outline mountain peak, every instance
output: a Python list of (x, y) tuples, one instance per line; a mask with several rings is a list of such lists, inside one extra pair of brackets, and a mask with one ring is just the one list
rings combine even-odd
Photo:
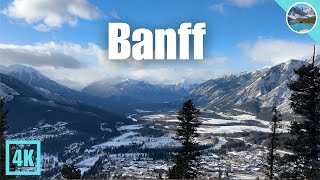
[(15, 64), (17, 65), (12, 65), (8, 67), (5, 67), (2, 71), (0, 66), (0, 72), (15, 78), (25, 83), (41, 89), (45, 89), (49, 91), (57, 94), (66, 95), (71, 93), (72, 95), (73, 91), (72, 90), (66, 87), (59, 84), (42, 74), (40, 72), (33, 68), (28, 66), (21, 65)]
[(15, 64), (16, 65), (12, 65), (7, 68), (7, 71), (12, 72), (23, 73), (21, 72), (31, 74), (33, 73), (40, 74), (37, 70), (29, 66), (27, 66)]
[(0, 65), (0, 73), (4, 72), (5, 69), (7, 69), (7, 67), (3, 65)]
[(124, 79), (120, 82), (125, 82), (136, 83), (143, 82), (141, 81), (128, 78), (126, 78)]
[(48, 78), (35, 69), (29, 66), (22, 65), (16, 64), (15, 65), (11, 65), (7, 67), (4, 66), (4, 67), (2, 70), (0, 66), (0, 71), (4, 73), (5, 74), (7, 74), (17, 78), (21, 80), (25, 78), (31, 79), (30, 80), (31, 82), (33, 78), (42, 79), (46, 79)]

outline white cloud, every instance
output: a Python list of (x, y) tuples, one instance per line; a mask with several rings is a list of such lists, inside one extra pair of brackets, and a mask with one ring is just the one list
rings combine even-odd
[[(302, 59), (300, 60), (308, 59), (312, 56), (313, 50), (313, 44), (307, 43), (302, 43), (293, 41), (277, 39), (260, 38), (254, 42), (249, 42), (241, 43), (237, 46), (242, 49), (245, 55), (255, 62), (271, 64), (271, 65), (276, 64), (287, 61), (291, 59)], [(319, 47), (316, 48), (319, 49)]]
[(77, 60), (71, 56), (65, 54), (48, 52), (38, 51), (29, 50), (25, 49), (0, 48), (1, 62), (3, 64), (25, 64), (38, 67), (47, 66), (52, 66), (56, 68), (62, 67), (69, 68), (79, 68), (81, 67), (81, 63)]
[(178, 62), (172, 64), (169, 62), (162, 64), (156, 64), (152, 66), (138, 68), (132, 71), (128, 71), (127, 76), (128, 77), (133, 79), (144, 80), (148, 82), (158, 84), (158, 83), (163, 84), (171, 84), (179, 82), (192, 83), (201, 83), (210, 79), (216, 78), (221, 76), (227, 73), (225, 69), (220, 67), (225, 65), (225, 56), (220, 58), (216, 58), (199, 61), (195, 62), (191, 59), (189, 63), (183, 63), (180, 61), (176, 61)]
[(221, 14), (225, 14), (225, 4), (221, 3), (217, 4), (215, 4), (210, 7), (212, 10), (217, 12)]
[(265, 0), (230, 0), (232, 4), (233, 5), (239, 7), (251, 7), (255, 5), (264, 1)]
[(87, 48), (83, 48), (83, 47), (77, 44), (65, 42), (60, 43), (52, 42), (47, 43), (40, 43), (33, 45), (24, 45), (4, 44), (0, 44), (0, 52), (1, 62), (4, 64), (22, 64), (34, 66), (38, 67), (45, 66), (52, 66), (56, 68), (60, 68), (60, 67), (73, 69), (80, 68), (81, 65), (87, 65), (92, 62), (88, 60), (93, 56), (99, 57), (103, 51), (96, 45), (92, 43), (89, 43)]
[(227, 8), (230, 7), (247, 8), (252, 7), (258, 4), (265, 2), (265, 0), (227, 0), (221, 3), (217, 3), (210, 6), (210, 9), (223, 15), (225, 15), (227, 11)]
[(103, 67), (101, 65), (105, 57), (106, 52), (98, 46), (90, 42), (87, 47), (83, 47), (77, 44), (65, 42), (60, 43), (52, 42), (40, 43), (33, 45), (28, 45), (0, 44), (0, 55), (1, 59), (0, 64), (8, 66), (15, 64), (20, 64), (33, 67), (53, 79), (65, 85), (73, 87), (82, 87), (88, 83), (99, 79), (103, 74)]
[(66, 42), (56, 43), (58, 42), (49, 42), (47, 43), (40, 43), (33, 45), (26, 45), (0, 44), (0, 55), (1, 59), (0, 64), (4, 65), (21, 64), (30, 66), (35, 68), (47, 76), (64, 85), (74, 88), (80, 88), (98, 80), (112, 78), (116, 77), (129, 78), (140, 80), (144, 80), (151, 83), (162, 83), (169, 84), (184, 81), (191, 83), (197, 82), (197, 83), (214, 78), (226, 73), (224, 69), (229, 62), (227, 57), (219, 57), (197, 61), (193, 60), (183, 61), (176, 60), (172, 61), (160, 61), (155, 60), (147, 61), (125, 60), (107, 60), (107, 50), (93, 43), (89, 43), (86, 48), (78, 44)]
[(86, 0), (13, 0), (9, 5), (9, 6), (2, 10), (2, 13), (7, 16), (15, 19), (19, 19), (24, 21), (28, 24), (32, 25), (36, 30), (43, 31), (48, 31), (54, 28), (60, 28), (62, 25), (67, 23), (71, 26), (75, 26), (79, 19), (91, 20), (99, 17), (103, 16), (102, 12), (95, 6)]
[(117, 11), (114, 10), (110, 12), (111, 17), (112, 17), (117, 20), (120, 20), (121, 19), (120, 16), (119, 16)]

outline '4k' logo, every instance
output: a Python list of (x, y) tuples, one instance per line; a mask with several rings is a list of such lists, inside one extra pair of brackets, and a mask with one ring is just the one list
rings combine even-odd
[[(40, 156), (41, 152), (40, 141), (18, 140), (9, 140), (7, 141), (6, 142), (6, 175), (40, 175), (40, 168), (41, 170), (40, 163)], [(12, 146), (16, 146), (13, 149)]]
[(19, 167), (34, 167), (33, 159), (32, 159), (34, 151), (33, 149), (27, 150), (29, 149), (24, 149), (23, 152), (23, 159), (22, 156), (22, 150), (18, 149), (19, 150), (16, 150), (13, 158), (12, 163), (17, 165)]

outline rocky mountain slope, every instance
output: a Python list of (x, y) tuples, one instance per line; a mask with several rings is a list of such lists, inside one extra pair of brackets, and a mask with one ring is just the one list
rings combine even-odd
[[(126, 118), (96, 107), (87, 105), (63, 96), (51, 92), (47, 90), (37, 88), (21, 81), (13, 77), (0, 73), (0, 96), (6, 100), (6, 107), (11, 112), (8, 114), (9, 134), (15, 134), (15, 138), (35, 138), (43, 140), (45, 150), (46, 149), (54, 148), (48, 141), (57, 141), (55, 143), (57, 151), (63, 150), (67, 146), (73, 143), (79, 142), (86, 143), (95, 141), (96, 142), (104, 141), (120, 134), (116, 127), (120, 125), (132, 123), (132, 120)], [(64, 139), (63, 141), (59, 141), (59, 139)]]
[(316, 15), (315, 10), (314, 12), (313, 8), (309, 7), (305, 8), (301, 7), (292, 7), (290, 11), (289, 12), (288, 16), (292, 19), (302, 18), (311, 17)]
[[(48, 92), (48, 93), (76, 101), (82, 102), (82, 103), (100, 107), (110, 111), (114, 111), (113, 107), (114, 107), (117, 102), (111, 99), (107, 100), (99, 97), (90, 95), (86, 93), (71, 89), (56, 82), (52, 80), (35, 69), (31, 67), (22, 65), (12, 65), (7, 67), (5, 66), (0, 66), (0, 73), (8, 75), (17, 79), (24, 83), (29, 85), (39, 90)], [(122, 114), (120, 111), (115, 113)]]
[(8, 67), (3, 66), (0, 70), (1, 73), (14, 77), (19, 80), (25, 83), (35, 87), (45, 89), (53, 93), (59, 94), (59, 95), (63, 96), (67, 96), (73, 93), (75, 93), (75, 91), (68, 88), (64, 86), (59, 84), (45, 76), (33, 68), (31, 67), (20, 65), (12, 65)]
[[(295, 78), (293, 70), (298, 68), (308, 63), (306, 61), (296, 60), (290, 60), (290, 61), (276, 65), (272, 67), (268, 67), (263, 69), (249, 72), (244, 72), (237, 75), (229, 75), (217, 79), (211, 80), (201, 84), (190, 92), (189, 97), (195, 100), (195, 102), (208, 109), (219, 111), (232, 111), (235, 109), (239, 109), (251, 112), (260, 116), (263, 118), (268, 118), (273, 105), (279, 106), (280, 110), (285, 114), (290, 112), (288, 98), (290, 94), (287, 84), (291, 82)], [(320, 56), (317, 56), (317, 62), (319, 62)]]

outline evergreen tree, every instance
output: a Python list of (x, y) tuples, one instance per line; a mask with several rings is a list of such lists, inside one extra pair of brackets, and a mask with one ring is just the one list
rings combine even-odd
[(289, 84), (289, 89), (292, 91), (290, 99), (290, 105), (293, 111), (303, 119), (299, 121), (293, 121), (291, 124), (290, 131), (291, 137), (287, 144), (287, 149), (294, 154), (285, 156), (286, 170), (283, 175), (283, 178), (300, 179), (320, 179), (320, 103), (320, 75), (319, 68), (314, 64), (315, 58), (315, 51), (314, 53), (312, 62), (306, 66), (305, 65), (294, 71), (297, 76), (297, 80)]
[[(0, 179), (15, 179), (15, 176), (12, 175), (8, 176), (4, 175), (6, 174), (5, 170), (6, 164), (5, 166), (6, 152), (5, 144), (6, 138), (6, 133), (9, 127), (8, 127), (6, 119), (7, 119), (7, 115), (9, 111), (5, 109), (4, 102), (4, 100), (0, 98)], [(11, 145), (10, 148), (10, 157), (13, 157), (15, 150), (16, 146), (15, 145)], [(14, 164), (10, 164), (10, 171), (14, 171), (16, 167)]]
[(0, 179), (5, 179), (6, 168), (5, 165), (5, 148), (6, 150), (5, 143), (5, 133), (7, 130), (7, 124), (6, 120), (8, 112), (7, 110), (4, 110), (4, 102), (1, 98), (0, 100), (0, 163)]
[(6, 120), (8, 112), (7, 110), (4, 110), (4, 100), (0, 99), (0, 179), (6, 179), (5, 170), (5, 136), (7, 129), (8, 129)]
[(169, 179), (192, 179), (196, 178), (199, 174), (199, 167), (200, 169), (199, 160), (200, 153), (198, 150), (198, 144), (195, 139), (200, 135), (197, 132), (197, 127), (199, 127), (200, 123), (198, 119), (199, 115), (199, 108), (198, 110), (190, 99), (184, 102), (183, 106), (179, 112), (177, 118), (180, 122), (176, 131), (176, 135), (175, 139), (180, 141), (182, 143), (182, 147), (179, 152), (176, 153), (174, 161), (174, 166), (169, 169), (168, 175)]
[(81, 171), (74, 166), (73, 164), (67, 164), (69, 165), (65, 165), (61, 168), (60, 172), (63, 178), (68, 179), (80, 179), (81, 177)]
[(275, 106), (274, 106), (272, 110), (273, 115), (272, 120), (270, 124), (271, 128), (271, 133), (269, 137), (268, 150), (269, 150), (267, 158), (267, 168), (268, 172), (267, 173), (267, 177), (272, 180), (273, 179), (275, 178), (274, 173), (275, 175), (275, 163), (279, 158), (279, 157), (275, 152), (277, 145), (278, 137), (278, 133), (277, 129), (281, 127), (282, 126), (278, 123), (281, 121), (282, 121), (280, 112), (279, 112)]

